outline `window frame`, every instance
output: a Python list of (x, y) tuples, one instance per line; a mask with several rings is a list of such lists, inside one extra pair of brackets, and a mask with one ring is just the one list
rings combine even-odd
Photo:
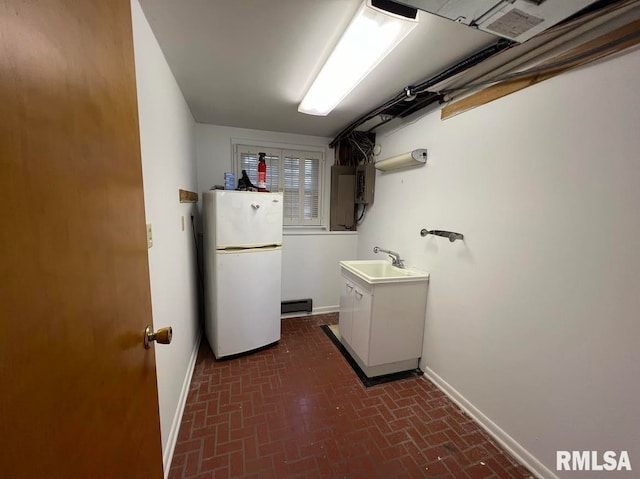
[[(232, 170), (239, 179), (241, 175), (241, 153), (245, 152), (256, 155), (260, 152), (264, 152), (269, 156), (278, 156), (279, 173), (278, 177), (279, 181), (278, 191), (284, 191), (284, 155), (298, 157), (302, 166), (300, 170), (300, 202), (298, 218), (293, 219), (283, 218), (283, 229), (326, 229), (327, 207), (329, 199), (326, 156), (327, 149), (319, 146), (283, 144), (265, 141), (241, 139), (232, 139)], [(304, 159), (318, 159), (318, 218), (304, 219), (303, 215), (304, 209)]]

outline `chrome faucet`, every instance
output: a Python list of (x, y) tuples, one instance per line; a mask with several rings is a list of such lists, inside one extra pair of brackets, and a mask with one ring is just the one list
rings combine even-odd
[(383, 249), (377, 246), (376, 245), (373, 249), (373, 253), (383, 252), (388, 254), (392, 259), (392, 265), (399, 268), (404, 268), (404, 261), (401, 259), (399, 254), (395, 252), (388, 250)]

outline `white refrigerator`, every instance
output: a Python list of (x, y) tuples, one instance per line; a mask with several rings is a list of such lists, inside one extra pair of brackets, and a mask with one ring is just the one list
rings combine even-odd
[(283, 210), (283, 193), (274, 193), (214, 190), (203, 193), (203, 248), (205, 268), (205, 333), (216, 359), (249, 351), (274, 343), (280, 339), (281, 291), (281, 265)]

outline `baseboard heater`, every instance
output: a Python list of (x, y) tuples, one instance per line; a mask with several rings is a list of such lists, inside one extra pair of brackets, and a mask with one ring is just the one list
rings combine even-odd
[(281, 301), (281, 314), (297, 312), (305, 312), (312, 313), (312, 298), (306, 299)]

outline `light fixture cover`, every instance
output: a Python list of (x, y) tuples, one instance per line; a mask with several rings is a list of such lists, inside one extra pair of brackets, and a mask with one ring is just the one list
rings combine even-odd
[(419, 14), (413, 19), (394, 14), (372, 6), (370, 0), (365, 0), (352, 20), (298, 107), (299, 112), (313, 115), (324, 116), (333, 110), (353, 89), (364, 78), (377, 66), (384, 57), (400, 43), (419, 22)]
[(427, 163), (427, 149), (417, 149), (406, 153), (380, 161), (374, 163), (375, 168), (382, 171), (385, 171), (415, 166), (421, 166)]

